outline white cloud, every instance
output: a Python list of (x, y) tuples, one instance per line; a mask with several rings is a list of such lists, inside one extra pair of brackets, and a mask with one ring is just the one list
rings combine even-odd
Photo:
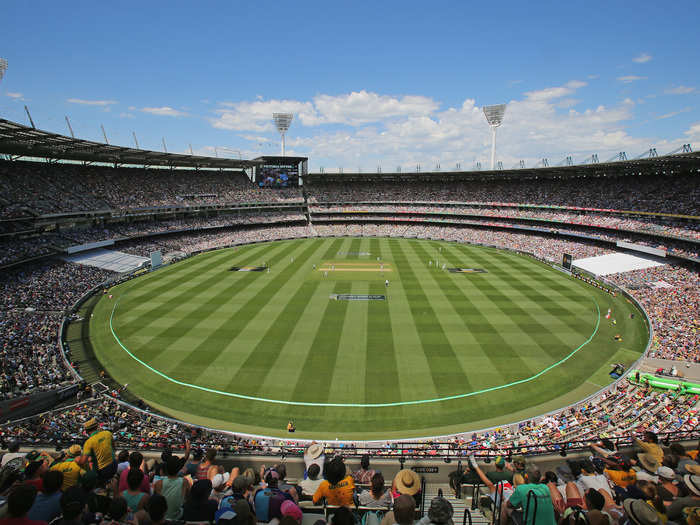
[(319, 95), (313, 98), (314, 106), (323, 123), (340, 123), (355, 126), (399, 117), (406, 118), (428, 115), (437, 110), (439, 106), (437, 102), (430, 98), (422, 96), (408, 95), (400, 98), (386, 95), (381, 95), (363, 90), (339, 96)]
[(657, 117), (655, 118), (658, 120), (671, 118), (680, 114), (686, 113), (695, 109), (691, 107), (687, 107), (680, 110), (664, 114)]
[(234, 130), (263, 132), (276, 130), (271, 118), (274, 112), (283, 112), (296, 114), (292, 126), (299, 121), (306, 126), (313, 126), (321, 123), (311, 103), (289, 100), (254, 100), (256, 101), (228, 102), (222, 102), (219, 109), (215, 110), (218, 117), (210, 119), (211, 124), (216, 128)]
[(624, 83), (631, 83), (640, 80), (644, 80), (648, 78), (649, 77), (643, 76), (631, 75), (627, 75), (625, 76), (617, 77), (617, 80)]
[(16, 99), (22, 100), (23, 99), (23, 95), (22, 93), (14, 92), (7, 92), (6, 95), (7, 96), (11, 98)]
[(143, 107), (140, 111), (151, 114), (161, 116), (166, 116), (177, 117), (186, 116), (187, 113), (177, 110), (171, 107), (165, 106), (160, 107)]
[(112, 100), (89, 100), (74, 98), (68, 98), (67, 102), (75, 104), (94, 106), (108, 106), (113, 105), (119, 102)]
[(640, 55), (632, 59), (636, 63), (646, 63), (652, 60), (652, 56), (646, 53), (641, 53)]
[(397, 118), (406, 118), (431, 114), (439, 108), (439, 104), (431, 98), (413, 95), (398, 97), (362, 91), (341, 95), (318, 95), (310, 102), (305, 102), (290, 100), (263, 100), (257, 97), (255, 101), (234, 102), (222, 102), (215, 113), (219, 116), (211, 120), (214, 127), (225, 129), (244, 130), (263, 132), (274, 130), (272, 112), (286, 112), (295, 114), (295, 119), (292, 124), (299, 123), (303, 126), (315, 126), (323, 124), (344, 124), (355, 126)]
[[(470, 168), (477, 159), (485, 166), (490, 153), (490, 133), (481, 108), (474, 99), (466, 99), (461, 104), (445, 107), (429, 97), (417, 96), (393, 96), (362, 91), (338, 96), (321, 94), (308, 101), (290, 100), (254, 100), (220, 104), (211, 122), (214, 127), (255, 132), (241, 136), (251, 142), (251, 156), (260, 155), (260, 144), (276, 144), (277, 137), (271, 117), (274, 111), (295, 112), (295, 119), (287, 139), (288, 152), (310, 157), (314, 166), (323, 166), (328, 170), (343, 166), (347, 169), (374, 169), (381, 164), (385, 169), (395, 169), (397, 165), (413, 170), (419, 162), (425, 169), (438, 163), (446, 170), (460, 163), (463, 169)], [(553, 165), (570, 154), (577, 162), (597, 152), (603, 160), (618, 151), (636, 152), (648, 149), (650, 144), (664, 149), (666, 142), (653, 137), (630, 136), (624, 127), (634, 117), (635, 102), (628, 98), (613, 106), (587, 106), (573, 96), (586, 82), (573, 80), (562, 85), (529, 92), (508, 102), (503, 124), (499, 130), (497, 157), (505, 167), (513, 166), (522, 158), (530, 167), (546, 156)]]
[(135, 118), (135, 115), (125, 112), (121, 112), (119, 116), (121, 118), (128, 118), (132, 119)]
[(545, 101), (566, 96), (572, 94), (578, 89), (587, 85), (584, 81), (572, 80), (563, 86), (551, 87), (536, 91), (526, 92), (525, 95), (529, 100), (536, 101)]
[(688, 94), (696, 92), (696, 88), (682, 85), (672, 88), (667, 89), (663, 92), (666, 94), (672, 94), (677, 95)]
[(683, 139), (695, 144), (700, 143), (700, 122), (695, 122), (697, 123), (692, 124), (688, 130), (684, 132), (687, 138)]

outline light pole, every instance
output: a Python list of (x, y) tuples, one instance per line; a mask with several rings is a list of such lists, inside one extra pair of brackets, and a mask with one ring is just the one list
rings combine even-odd
[(273, 118), (276, 127), (281, 136), (281, 156), (284, 157), (285, 155), (285, 135), (290, 126), (293, 119), (293, 114), (285, 113), (273, 113)]
[(495, 169), (496, 136), (496, 129), (501, 125), (506, 107), (506, 104), (498, 104), (500, 105), (484, 106), (483, 109), (486, 119), (492, 131), (491, 165), (491, 170)]

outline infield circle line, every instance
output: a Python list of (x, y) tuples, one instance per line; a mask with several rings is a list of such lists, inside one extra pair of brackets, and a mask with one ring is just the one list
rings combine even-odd
[(152, 372), (173, 383), (182, 386), (202, 391), (240, 399), (285, 405), (320, 407), (376, 408), (426, 404), (465, 398), (507, 388), (532, 381), (567, 361), (591, 341), (598, 331), (601, 319), (599, 306), (594, 297), (590, 296), (596, 308), (597, 316), (596, 325), (594, 330), (587, 340), (560, 360), (529, 377), (505, 384), (466, 393), (437, 398), (418, 400), (383, 403), (327, 403), (294, 401), (273, 399), (228, 392), (192, 384), (175, 379), (154, 368), (134, 355), (121, 341), (114, 330), (113, 325), (114, 314), (122, 296), (115, 301), (109, 320), (110, 331), (118, 344), (131, 358)]

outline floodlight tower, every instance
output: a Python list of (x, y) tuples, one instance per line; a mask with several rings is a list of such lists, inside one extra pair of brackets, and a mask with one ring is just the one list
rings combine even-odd
[(285, 155), (285, 134), (289, 128), (291, 123), (293, 119), (293, 114), (285, 113), (273, 113), (273, 119), (275, 123), (277, 129), (281, 136), (281, 156), (284, 157)]
[(4, 76), (4, 74), (7, 69), (8, 64), (6, 59), (2, 58), (0, 58), (0, 82)]
[(482, 108), (488, 123), (491, 128), (492, 132), (491, 164), (491, 170), (495, 169), (496, 134), (496, 129), (501, 125), (506, 107), (506, 104), (498, 104), (500, 105), (485, 106)]

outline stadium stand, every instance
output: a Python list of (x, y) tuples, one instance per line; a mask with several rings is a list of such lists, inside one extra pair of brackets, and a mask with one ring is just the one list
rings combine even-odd
[[(98, 380), (92, 388), (80, 382), (80, 370), (68, 348), (61, 348), (58, 331), (80, 298), (117, 274), (60, 260), (68, 247), (109, 239), (121, 251), (147, 257), (154, 250), (185, 256), (230, 245), (280, 239), (319, 236), (378, 236), (432, 238), (494, 246), (530, 253), (543, 260), (559, 263), (562, 253), (571, 253), (575, 259), (611, 253), (619, 240), (667, 250), (669, 259), (663, 266), (608, 276), (604, 281), (624, 289), (644, 306), (655, 330), (649, 357), (700, 363), (698, 249), (700, 232), (698, 175), (633, 176), (596, 179), (593, 185), (582, 179), (531, 180), (345, 184), (312, 181), (303, 189), (259, 190), (241, 173), (156, 170), (0, 161), (0, 266), (0, 341), (0, 401), (77, 385), (78, 401), (0, 425), (0, 448), (7, 448), (2, 465), (18, 458), (19, 467), (1, 477), (0, 495), (9, 499), (10, 517), (48, 520), (57, 516), (92, 524), (97, 516), (123, 523), (128, 507), (145, 523), (167, 519), (226, 523), (234, 515), (251, 524), (262, 511), (255, 495), (262, 488), (279, 500), (270, 517), (288, 525), (314, 522), (319, 515), (299, 501), (296, 480), (286, 480), (282, 467), (258, 470), (248, 456), (304, 456), (308, 442), (234, 435), (165, 418), (118, 387)], [(568, 518), (566, 509), (579, 506), (589, 523), (624, 523), (628, 516), (639, 525), (670, 521), (693, 524), (694, 508), (700, 507), (700, 467), (695, 461), (697, 450), (688, 451), (677, 442), (698, 438), (697, 394), (660, 390), (626, 379), (589, 399), (541, 417), (475, 433), (458, 434), (419, 442), (325, 444), (326, 457), (339, 453), (349, 461), (366, 453), (375, 458), (409, 460), (440, 458), (465, 459), (455, 479), (475, 486), (470, 501), (476, 523), (484, 513), (505, 524), (509, 500), (525, 502), (531, 489), (542, 503), (535, 523), (552, 521)], [(96, 428), (111, 435), (113, 450), (162, 452), (161, 460), (143, 465), (148, 503), (139, 506), (139, 483), (120, 491), (84, 476), (80, 490), (62, 481), (61, 504), (49, 512), (43, 502), (54, 493), (49, 467), (67, 463), (54, 448), (63, 449), (80, 471), (95, 468), (98, 458), (85, 454), (84, 445)], [(421, 491), (430, 500), (418, 506), (425, 523), (472, 518), (463, 500), (454, 498), (445, 478), (443, 500), (432, 488)], [(493, 472), (469, 457), (473, 454), (514, 471), (508, 484), (488, 484), (478, 473)], [(240, 459), (234, 471), (219, 465), (213, 458), (197, 460), (206, 449)], [(194, 474), (180, 498), (163, 488), (177, 482), (179, 471)], [(541, 485), (537, 455), (548, 455), (548, 469)], [(558, 455), (579, 450), (586, 450), (585, 457), (567, 460)], [(42, 454), (16, 452), (18, 442)], [(493, 488), (495, 496), (479, 510), (482, 499)], [(526, 455), (530, 464), (522, 470), (519, 455)], [(322, 504), (320, 512), (326, 518), (333, 510)], [(368, 511), (359, 506), (353, 509), (358, 518)], [(188, 462), (174, 457), (173, 452), (187, 455)], [(399, 502), (396, 481), (390, 490)]]

